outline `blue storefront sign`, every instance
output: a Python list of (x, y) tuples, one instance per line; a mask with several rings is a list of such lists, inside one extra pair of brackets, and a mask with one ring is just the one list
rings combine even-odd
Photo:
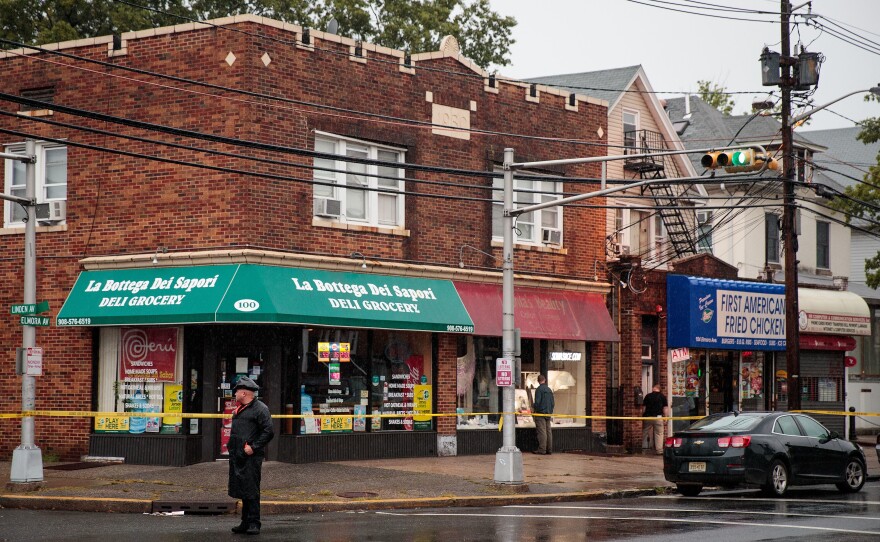
[(681, 347), (736, 350), (751, 349), (766, 351), (784, 351), (786, 346), (785, 319), (785, 290), (783, 285), (712, 279), (679, 275), (667, 275), (667, 303), (668, 307), (667, 330), (667, 342), (669, 349)]

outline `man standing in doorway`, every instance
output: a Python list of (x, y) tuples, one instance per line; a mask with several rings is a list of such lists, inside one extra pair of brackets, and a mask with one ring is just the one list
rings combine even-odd
[(233, 414), (231, 432), (228, 443), (229, 461), (228, 493), (230, 497), (242, 499), (242, 512), (241, 523), (232, 529), (233, 533), (259, 534), (261, 528), (260, 515), (260, 493), (261, 471), (266, 446), (274, 436), (270, 412), (267, 406), (254, 396), (259, 388), (253, 380), (247, 377), (241, 377), (235, 388), (235, 396), (238, 406)]
[(667, 413), (668, 403), (666, 398), (661, 392), (660, 384), (655, 384), (652, 389), (652, 392), (645, 396), (643, 400), (644, 412), (642, 416), (656, 418), (652, 420), (643, 420), (642, 443), (652, 431), (653, 433), (653, 442), (655, 453), (659, 455), (663, 454), (663, 422), (662, 417)]
[(551, 419), (554, 409), (554, 401), (553, 392), (546, 383), (546, 377), (543, 375), (538, 375), (538, 381), (539, 385), (536, 391), (534, 403), (534, 412), (539, 415), (533, 417), (535, 422), (538, 442), (538, 449), (532, 452), (536, 454), (549, 455), (552, 453), (552, 438)]

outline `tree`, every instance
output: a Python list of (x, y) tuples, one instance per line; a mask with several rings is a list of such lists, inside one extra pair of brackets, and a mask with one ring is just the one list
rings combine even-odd
[[(845, 187), (845, 198), (837, 198), (832, 202), (833, 206), (846, 214), (848, 223), (852, 218), (865, 219), (864, 223), (859, 224), (860, 228), (868, 230), (876, 235), (880, 235), (880, 202), (880, 153), (877, 154), (877, 164), (870, 166), (864, 178), (864, 182)], [(861, 122), (861, 131), (856, 138), (866, 144), (874, 143), (880, 140), (880, 117), (874, 117)], [(877, 289), (880, 284), (880, 251), (872, 257), (867, 259), (865, 263), (866, 283), (870, 288)], [(876, 95), (867, 95), (865, 101), (880, 101)]]
[(704, 80), (698, 80), (698, 89), (699, 97), (708, 104), (717, 109), (724, 115), (730, 115), (734, 106), (734, 102), (730, 95), (726, 93), (726, 88), (720, 85)]
[[(0, 0), (0, 38), (26, 44), (39, 44), (104, 35), (187, 22), (179, 17), (200, 20), (250, 13), (322, 30), (333, 17), (339, 24), (338, 34), (396, 49), (417, 52), (436, 51), (444, 35), (452, 35), (458, 39), (463, 54), (482, 67), (507, 65), (516, 20), (492, 11), (488, 0), (136, 0), (132, 4), (111, 0)], [(2, 43), (3, 48), (16, 48), (16, 44)]]

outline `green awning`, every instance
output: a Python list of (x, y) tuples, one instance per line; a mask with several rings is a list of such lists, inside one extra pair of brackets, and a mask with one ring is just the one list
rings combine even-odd
[(87, 326), (206, 323), (282, 323), (347, 327), (472, 333), (473, 323), (451, 281), (244, 264), (235, 265), (90, 271), (81, 274), (57, 318), (58, 326)]

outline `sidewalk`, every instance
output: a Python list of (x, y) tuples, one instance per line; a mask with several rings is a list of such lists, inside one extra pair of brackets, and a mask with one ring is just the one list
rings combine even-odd
[[(297, 465), (277, 462), (264, 462), (262, 481), (263, 513), (295, 513), (340, 510), (496, 505), (592, 499), (655, 491), (672, 486), (663, 479), (661, 457), (650, 455), (631, 455), (619, 456), (558, 453), (544, 457), (526, 452), (523, 456), (525, 484), (520, 487), (494, 484), (494, 455), (354, 461)], [(157, 511), (234, 511), (236, 503), (226, 495), (228, 464), (224, 461), (177, 467), (106, 464), (98, 467), (61, 470), (55, 467), (78, 467), (84, 464), (45, 464), (43, 486), (34, 491), (21, 491), (19, 486), (8, 486), (10, 462), (0, 462), (0, 507), (141, 513)]]

